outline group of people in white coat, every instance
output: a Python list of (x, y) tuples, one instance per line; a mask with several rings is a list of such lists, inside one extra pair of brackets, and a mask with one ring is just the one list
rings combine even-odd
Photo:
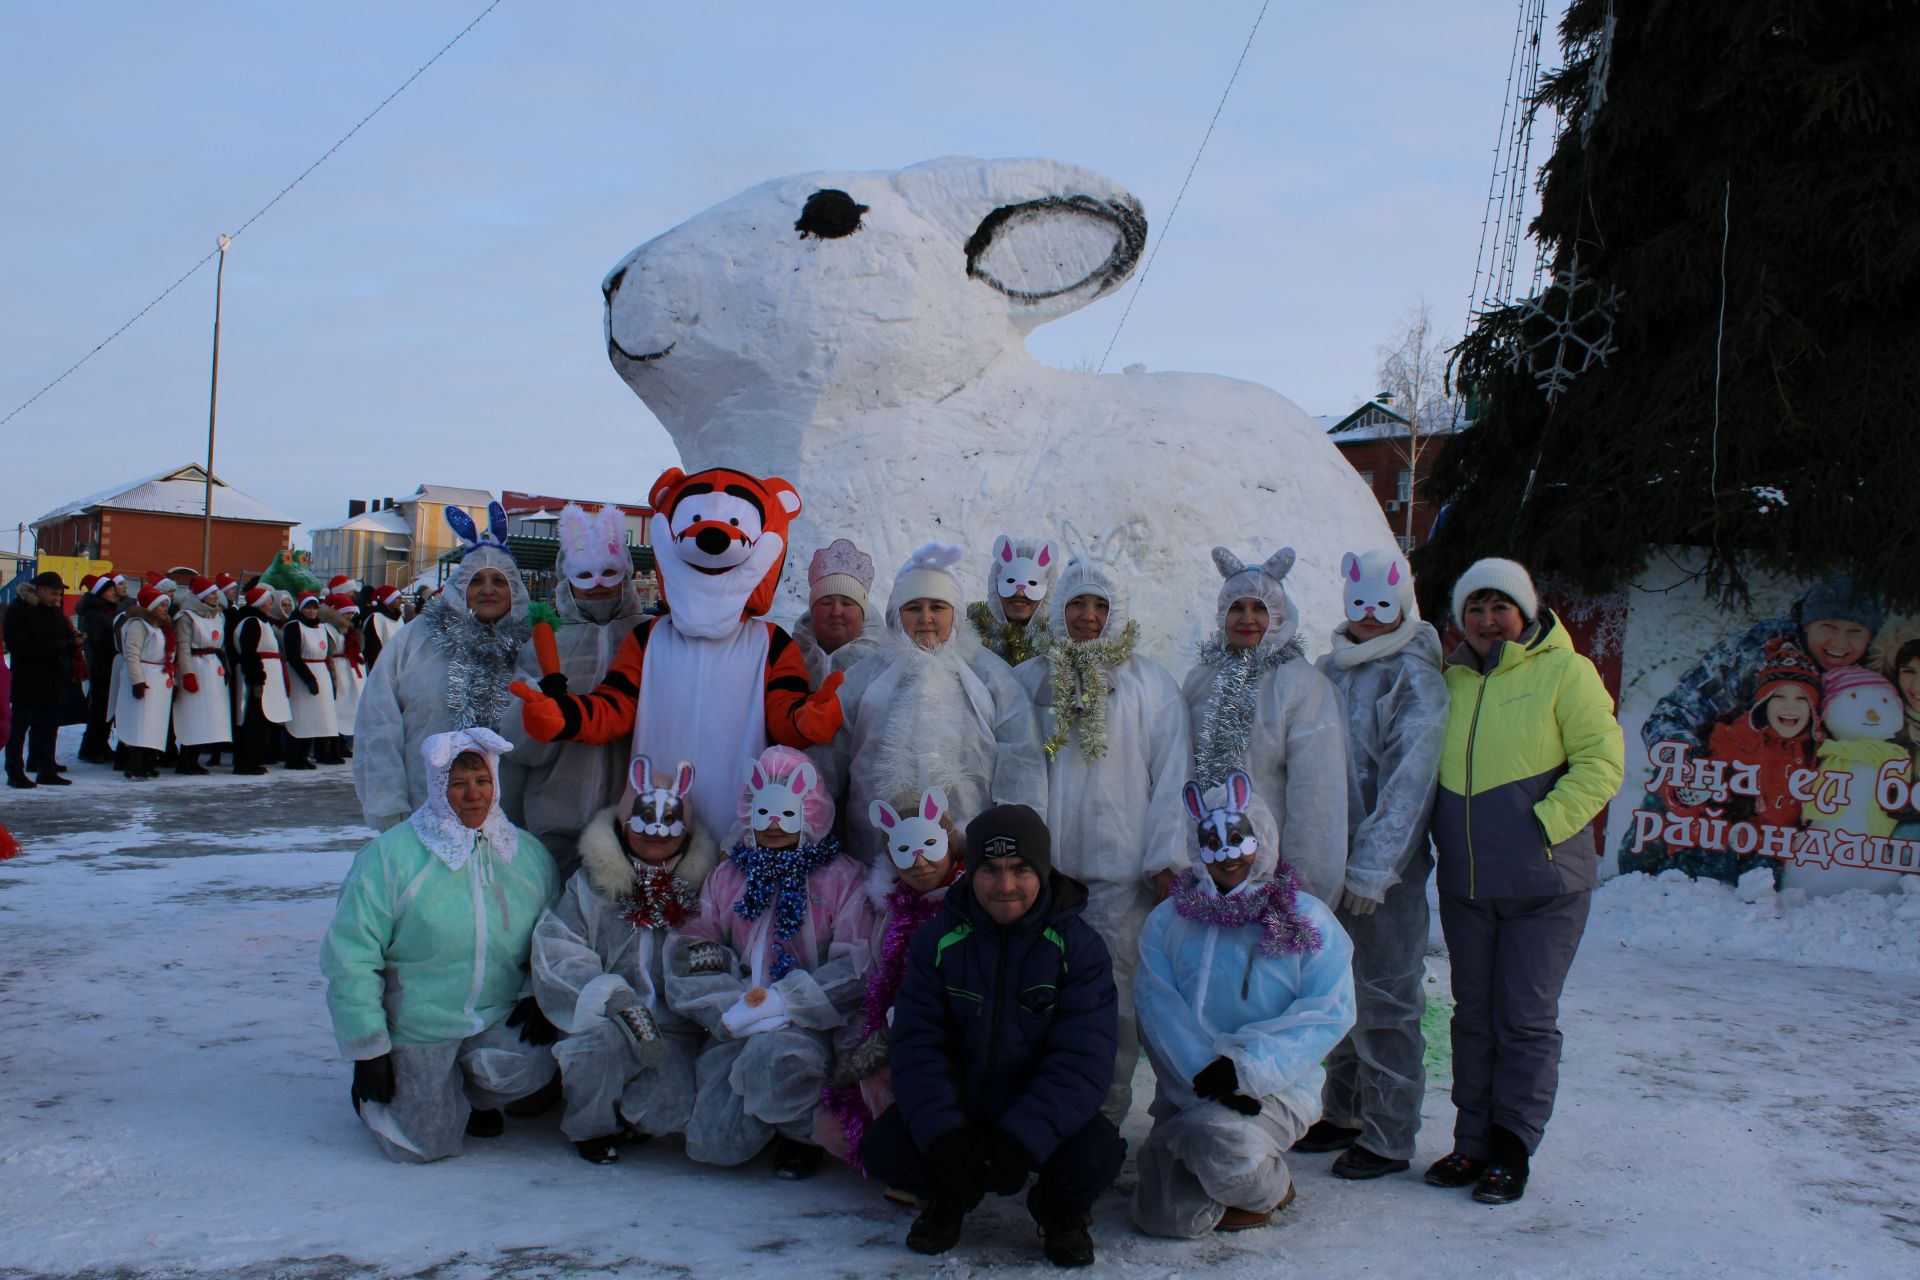
[[(90, 679), (105, 683), (80, 758), (117, 765), (132, 780), (151, 780), (168, 757), (179, 775), (203, 775), (230, 749), (235, 774), (263, 775), (271, 762), (296, 770), (343, 763), (351, 755), (357, 707), (371, 653), (402, 628), (399, 594), (390, 586), (367, 594), (365, 611), (355, 600), (360, 584), (338, 576), (329, 590), (292, 593), (255, 583), (244, 588), (227, 573), (213, 578), (178, 570), (137, 578), (116, 574), (90, 580), (80, 611)], [(110, 753), (106, 747), (109, 731), (117, 745)]]
[[(736, 1166), (770, 1148), (778, 1175), (805, 1178), (832, 1152), (919, 1206), (910, 1246), (940, 1253), (980, 1194), (1025, 1188), (1054, 1262), (1090, 1262), (1087, 1208), (1114, 1176), (1143, 1048), (1155, 1092), (1132, 1213), (1144, 1231), (1180, 1237), (1263, 1225), (1294, 1196), (1288, 1152), (1340, 1150), (1332, 1172), (1358, 1181), (1408, 1169), (1420, 1120), (1430, 814), (1456, 727), (1435, 629), (1417, 618), (1407, 564), (1393, 553), (1349, 554), (1341, 569), (1347, 612), (1318, 663), (1306, 660), (1287, 549), (1251, 564), (1217, 547), (1216, 629), (1182, 681), (1140, 652), (1124, 569), (1002, 535), (988, 553), (991, 609), (969, 608), (962, 547), (932, 543), (907, 558), (878, 602), (872, 558), (840, 539), (812, 557), (808, 609), (792, 634), (765, 621), (800, 498), (781, 480), (673, 469), (654, 485), (652, 541), (667, 611), (641, 611), (618, 517), (566, 511), (554, 604), (533, 607), (499, 530), (464, 529), (468, 551), (448, 588), (389, 643), (362, 696), (354, 768), (363, 812), (379, 835), (354, 862), (323, 952), (330, 1002), (361, 1118), (393, 1157), (431, 1161), (563, 1099), (562, 1130), (587, 1161), (612, 1164), (625, 1144), (678, 1133), (695, 1161)], [(1509, 574), (1455, 600), (1482, 681), (1565, 632)], [(1498, 1166), (1464, 1141), (1442, 1173), (1482, 1191), (1524, 1189), (1527, 1148)], [(1572, 809), (1557, 779), (1605, 773), (1604, 746), (1565, 753), (1542, 775), (1557, 827)], [(1512, 631), (1469, 628), (1467, 603), (1490, 594), (1526, 605)], [(969, 1056), (968, 1034), (1002, 1018), (1023, 1065)], [(1526, 1043), (1528, 1107), (1551, 1093), (1559, 1031), (1549, 1026), (1553, 1062)], [(1016, 666), (1001, 658), (1028, 625), (1044, 636)]]

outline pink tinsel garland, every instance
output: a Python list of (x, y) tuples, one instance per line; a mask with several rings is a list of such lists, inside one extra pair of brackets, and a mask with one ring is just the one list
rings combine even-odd
[(1319, 931), (1297, 910), (1298, 880), (1291, 868), (1281, 861), (1272, 880), (1250, 892), (1231, 897), (1202, 891), (1198, 878), (1206, 873), (1189, 868), (1180, 877), (1171, 894), (1178, 916), (1220, 928), (1235, 928), (1257, 924), (1261, 927), (1260, 951), (1263, 955), (1316, 954), (1324, 943)]
[[(887, 1014), (893, 1005), (902, 982), (912, 940), (919, 927), (937, 914), (943, 902), (920, 894), (903, 882), (897, 882), (885, 899), (888, 925), (862, 999), (860, 1043), (887, 1027)], [(846, 1162), (867, 1176), (858, 1154), (865, 1129), (872, 1119), (857, 1081), (841, 1086), (830, 1085), (822, 1090), (821, 1102), (838, 1123), (848, 1143)]]

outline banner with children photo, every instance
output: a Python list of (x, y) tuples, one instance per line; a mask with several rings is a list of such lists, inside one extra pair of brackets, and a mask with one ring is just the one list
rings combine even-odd
[(1893, 893), (1920, 865), (1920, 618), (1890, 618), (1877, 601), (1856, 592), (1844, 573), (1794, 590), (1786, 603), (1753, 620), (1693, 611), (1695, 625), (1686, 625), (1686, 605), (1667, 604), (1664, 627), (1658, 589), (1629, 622), (1629, 651), (1665, 635), (1708, 636), (1717, 620), (1720, 636), (1702, 649), (1672, 651), (1657, 665), (1667, 680), (1643, 684), (1641, 694), (1655, 698), (1638, 730), (1645, 761), (1637, 793), (1629, 773), (1630, 820), (1624, 823), (1617, 852), (1619, 871), (1657, 874), (1670, 870), (1732, 883), (1758, 868), (1770, 871), (1775, 887), (1822, 895), (1857, 889)]

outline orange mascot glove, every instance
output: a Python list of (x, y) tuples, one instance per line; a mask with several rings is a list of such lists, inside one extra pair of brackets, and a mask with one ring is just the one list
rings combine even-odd
[(839, 730), (843, 722), (843, 710), (836, 693), (846, 677), (844, 672), (836, 671), (828, 675), (820, 688), (808, 696), (795, 711), (793, 717), (795, 726), (810, 744), (817, 745), (829, 742)]
[(523, 701), (522, 716), (524, 727), (529, 736), (543, 743), (552, 742), (564, 728), (564, 719), (556, 701), (522, 681), (513, 681), (508, 690)]

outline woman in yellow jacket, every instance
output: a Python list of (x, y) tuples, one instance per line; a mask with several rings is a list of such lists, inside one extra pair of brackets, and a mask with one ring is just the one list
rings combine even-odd
[(1524, 1195), (1530, 1160), (1553, 1108), (1562, 1038), (1557, 1024), (1559, 995), (1586, 924), (1599, 856), (1587, 828), (1621, 786), (1624, 770), (1623, 740), (1610, 698), (1594, 665), (1575, 650), (1563, 624), (1540, 604), (1526, 568), (1512, 561), (1486, 558), (1472, 565), (1453, 587), (1453, 614), (1467, 641), (1452, 654), (1445, 676), (1451, 704), (1431, 830), (1438, 852), (1437, 888), (1456, 1004), (1451, 1024), (1456, 1118), (1454, 1151), (1427, 1170), (1426, 1182), (1443, 1187), (1473, 1186), (1476, 1201), (1508, 1204)]

